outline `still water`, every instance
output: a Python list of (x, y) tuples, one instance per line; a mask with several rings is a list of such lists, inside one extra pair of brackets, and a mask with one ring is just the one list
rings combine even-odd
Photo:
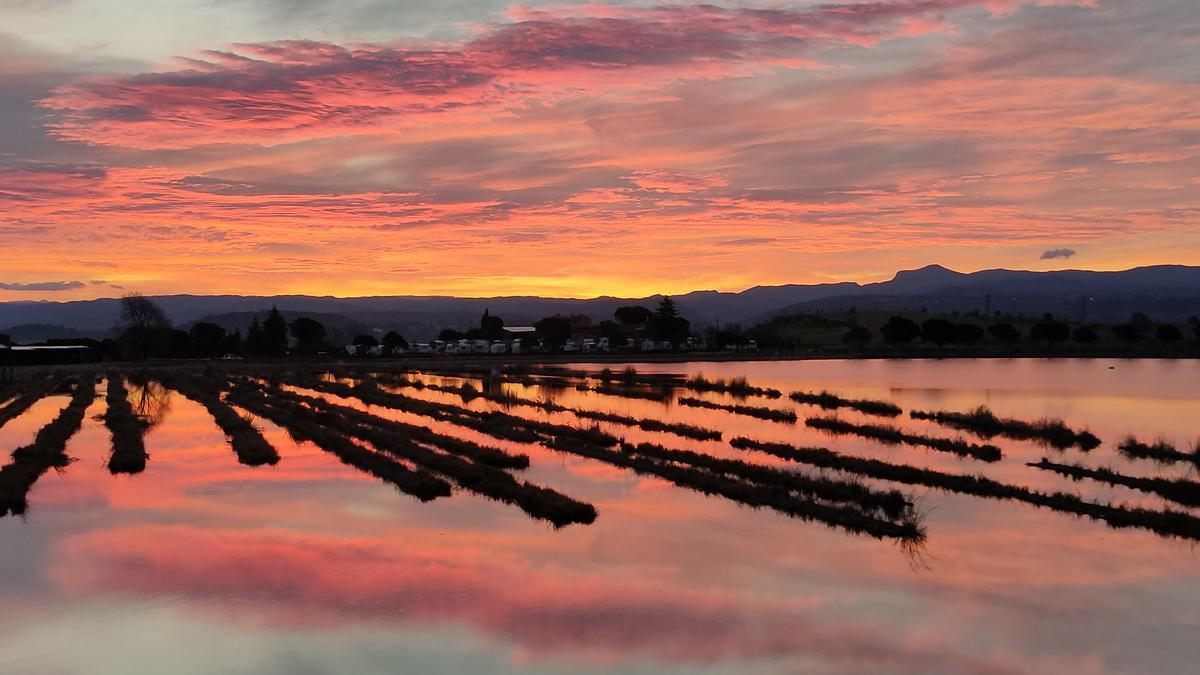
[[(596, 523), (556, 529), (513, 508), (466, 492), (425, 504), (261, 420), (255, 422), (283, 457), (277, 466), (243, 467), (203, 407), (173, 392), (132, 390), (131, 399), (152, 424), (146, 436), (149, 468), (138, 476), (112, 476), (105, 465), (111, 447), (100, 397), (67, 450), (75, 462), (34, 485), (25, 517), (0, 519), (0, 673), (578, 673), (582, 672), (793, 673), (1177, 673), (1194, 672), (1200, 653), (1200, 557), (1194, 544), (1012, 503), (894, 484), (915, 499), (929, 536), (919, 551), (698, 493), (589, 459), (504, 441), (407, 413), (370, 407), (372, 413), (529, 454), (533, 465), (520, 476), (597, 506)], [(1127, 433), (1191, 449), (1200, 433), (1200, 363), (1193, 361), (1047, 360), (955, 360), (636, 364), (639, 371), (748, 377), (755, 385), (892, 401), (907, 410), (966, 410), (984, 403), (999, 415), (1030, 420), (1053, 415), (1104, 440), (1093, 452), (1049, 450), (1033, 442), (994, 439), (1006, 456), (996, 464), (807, 429), (802, 420), (829, 413), (786, 400), (752, 402), (798, 412), (800, 424), (780, 424), (717, 411), (575, 391), (505, 384), (507, 392), (573, 406), (702, 425), (723, 431), (725, 441), (691, 441), (626, 427), (605, 427), (622, 437), (784, 467), (784, 460), (729, 448), (728, 438), (746, 436), (961, 473), (977, 473), (1030, 488), (1071, 491), (1093, 500), (1189, 510), (1145, 493), (1083, 480), (1075, 483), (1024, 465), (1044, 456), (1143, 476), (1194, 477), (1194, 469), (1122, 459), (1114, 446)], [(45, 400), (0, 430), (0, 449), (23, 445), (68, 402), (59, 395)], [(961, 434), (905, 416), (890, 422), (932, 436)], [(514, 407), (509, 413), (568, 423), (573, 416)], [(451, 393), (404, 390), (405, 395), (462, 405)], [(837, 416), (853, 422), (880, 421), (842, 410)], [(484, 411), (498, 405), (477, 399), (466, 406)], [(726, 394), (703, 394), (700, 398), (732, 403)]]

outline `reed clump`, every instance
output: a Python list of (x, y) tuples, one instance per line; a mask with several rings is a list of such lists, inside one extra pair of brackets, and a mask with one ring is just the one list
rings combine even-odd
[(87, 376), (73, 381), (74, 387), (69, 404), (49, 423), (38, 431), (32, 443), (14, 450), (12, 454), (13, 461), (0, 469), (0, 515), (22, 515), (27, 509), (28, 492), (40, 477), (52, 468), (65, 468), (71, 462), (65, 451), (67, 443), (81, 427), (87, 410), (96, 399), (95, 377)]
[(985, 477), (950, 473), (876, 460), (843, 455), (824, 448), (806, 448), (780, 443), (763, 442), (739, 436), (729, 443), (734, 448), (759, 451), (808, 465), (839, 470), (878, 479), (933, 488), (982, 497), (1018, 501), (1060, 512), (1086, 517), (1103, 522), (1114, 528), (1138, 527), (1165, 536), (1200, 541), (1200, 519), (1187, 513), (1173, 510), (1157, 510), (1126, 506), (1095, 503), (1067, 493), (1045, 493), (1002, 483)]
[(1192, 452), (1178, 451), (1174, 445), (1164, 439), (1159, 439), (1151, 443), (1142, 442), (1132, 435), (1123, 439), (1118, 446), (1118, 451), (1123, 455), (1132, 459), (1148, 459), (1163, 464), (1176, 463), (1174, 462), (1188, 463), (1200, 466), (1200, 441)]
[(1045, 418), (1030, 422), (1008, 418), (998, 418), (987, 406), (980, 406), (966, 413), (947, 411), (910, 411), (912, 419), (932, 421), (942, 425), (970, 432), (983, 438), (1001, 436), (1018, 440), (1033, 440), (1043, 442), (1054, 448), (1062, 449), (1077, 446), (1085, 452), (1101, 445), (1100, 439), (1087, 430), (1077, 432), (1066, 425), (1061, 419)]
[(1043, 457), (1039, 462), (1030, 462), (1027, 466), (1049, 471), (1077, 480), (1088, 479), (1109, 484), (1122, 486), (1157, 495), (1185, 506), (1200, 506), (1200, 483), (1185, 479), (1169, 479), (1158, 477), (1148, 478), (1125, 475), (1107, 468), (1091, 468), (1076, 464), (1057, 463)]
[(887, 417), (896, 417), (902, 413), (902, 409), (891, 402), (865, 399), (848, 399), (824, 390), (818, 393), (795, 391), (788, 395), (790, 399), (799, 403), (817, 406), (829, 410), (844, 408), (852, 409), (866, 414)]
[(118, 373), (109, 373), (106, 395), (107, 409), (103, 417), (105, 424), (112, 436), (112, 451), (107, 465), (111, 474), (138, 474), (145, 470), (148, 458), (144, 443), (145, 423), (137, 417), (129, 400), (124, 377)]
[(658, 402), (665, 402), (671, 399), (672, 395), (671, 390), (644, 388), (637, 388), (633, 386), (615, 386), (603, 384), (595, 385), (590, 385), (586, 383), (576, 384), (576, 389), (580, 391), (590, 391), (599, 394), (634, 399)]
[(989, 444), (974, 444), (961, 439), (953, 439), (913, 434), (892, 426), (872, 424), (856, 424), (844, 421), (834, 417), (810, 418), (806, 420), (806, 426), (839, 435), (855, 435), (890, 444), (904, 444), (926, 447), (939, 451), (989, 462), (999, 461), (1002, 456), (1000, 448)]
[(771, 421), (789, 423), (795, 423), (798, 419), (795, 411), (756, 406), (717, 403), (689, 397), (681, 397), (676, 400), (681, 405), (690, 407), (725, 411), (735, 414)]
[(782, 397), (782, 392), (776, 389), (759, 387), (751, 385), (746, 377), (742, 376), (734, 377), (727, 381), (719, 378), (711, 380), (705, 377), (703, 373), (698, 373), (685, 381), (684, 386), (690, 390), (700, 392), (711, 392), (726, 393), (739, 398), (745, 398), (753, 396), (777, 399)]

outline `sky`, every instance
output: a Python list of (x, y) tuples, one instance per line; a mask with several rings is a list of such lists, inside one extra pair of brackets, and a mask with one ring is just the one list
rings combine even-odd
[(1117, 269), (1154, 264), (1200, 264), (1200, 5), (1193, 0), (834, 0), (830, 2), (536, 2), (370, 0), (0, 0), (0, 300), (67, 300), (141, 293), (371, 295), (393, 294), (631, 296), (790, 283), (883, 280), (900, 270), (936, 263), (955, 269)]

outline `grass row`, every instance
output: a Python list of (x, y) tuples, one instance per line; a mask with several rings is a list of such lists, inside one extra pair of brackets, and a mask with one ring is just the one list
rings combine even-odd
[(413, 470), (392, 459), (358, 445), (339, 433), (313, 420), (308, 412), (294, 406), (282, 406), (274, 403), (257, 387), (241, 382), (230, 390), (227, 400), (258, 416), (271, 421), (285, 430), (294, 438), (301, 441), (309, 441), (338, 457), (343, 463), (370, 474), (394, 485), (403, 492), (424, 501), (451, 495), (450, 483), (423, 470)]
[(754, 508), (766, 507), (802, 520), (819, 522), (855, 533), (866, 534), (878, 538), (894, 538), (906, 542), (922, 542), (926, 536), (924, 530), (914, 519), (897, 522), (873, 516), (856, 507), (824, 504), (811, 499), (798, 497), (788, 488), (757, 483), (727, 476), (638, 453), (635, 448), (615, 450), (593, 446), (562, 443), (556, 438), (546, 443), (549, 447), (568, 453), (586, 457), (631, 470), (638, 474), (655, 476), (679, 486), (695, 490), (708, 495), (717, 495)]
[(989, 444), (980, 445), (963, 440), (929, 436), (907, 432), (893, 426), (874, 424), (855, 424), (833, 417), (810, 418), (805, 421), (806, 426), (837, 435), (854, 435), (872, 439), (889, 444), (904, 444), (926, 447), (939, 451), (989, 462), (999, 461), (1002, 456), (1000, 448)]
[(1045, 418), (1031, 422), (1008, 418), (998, 418), (987, 406), (980, 406), (966, 413), (947, 411), (930, 412), (912, 410), (909, 415), (914, 419), (932, 421), (945, 426), (971, 432), (983, 438), (1001, 436), (1018, 440), (1033, 440), (1042, 442), (1060, 450), (1074, 446), (1087, 451), (1100, 445), (1101, 440), (1089, 431), (1075, 431), (1059, 419)]
[(789, 398), (796, 402), (809, 405), (814, 405), (829, 410), (844, 408), (852, 409), (866, 414), (887, 417), (896, 417), (902, 413), (902, 408), (890, 402), (864, 399), (848, 399), (824, 390), (818, 393), (796, 391), (789, 394)]
[(39, 401), (52, 393), (61, 386), (62, 380), (54, 378), (45, 378), (28, 383), (24, 383), (16, 391), (16, 396), (6, 405), (0, 408), (0, 428), (28, 410)]
[(82, 377), (75, 381), (70, 403), (49, 423), (40, 430), (31, 444), (17, 449), (12, 453), (13, 462), (0, 469), (0, 515), (22, 515), (27, 509), (28, 492), (40, 477), (51, 468), (64, 468), (71, 462), (65, 452), (67, 443), (81, 427), (87, 410), (96, 398), (95, 380), (91, 377)]
[(1076, 464), (1057, 463), (1044, 458), (1037, 462), (1029, 462), (1028, 466), (1053, 472), (1076, 480), (1089, 479), (1109, 484), (1122, 486), (1157, 495), (1185, 506), (1200, 506), (1200, 483), (1186, 479), (1148, 478), (1125, 475), (1106, 468), (1091, 468)]
[(281, 460), (278, 452), (252, 423), (221, 399), (222, 384), (220, 380), (191, 376), (178, 372), (165, 372), (157, 376), (163, 385), (198, 403), (207, 410), (226, 437), (241, 464), (249, 466), (275, 465)]
[(1133, 436), (1127, 436), (1118, 446), (1118, 451), (1123, 455), (1132, 459), (1149, 459), (1162, 464), (1166, 464), (1176, 462), (1187, 463), (1200, 466), (1200, 442), (1198, 442), (1196, 448), (1190, 452), (1179, 451), (1171, 444), (1165, 440), (1160, 439), (1152, 443), (1143, 443)]
[(112, 474), (138, 474), (145, 470), (148, 458), (144, 443), (145, 424), (137, 417), (129, 400), (124, 377), (118, 373), (109, 373), (106, 394), (107, 409), (103, 417), (104, 422), (112, 436), (112, 450), (107, 467)]
[(597, 428), (574, 427), (529, 419), (497, 411), (475, 411), (447, 404), (428, 401), (381, 390), (366, 381), (355, 386), (334, 382), (293, 379), (289, 383), (346, 398), (356, 398), (368, 404), (400, 410), (463, 426), (497, 438), (519, 442), (535, 443), (547, 436), (556, 436), (583, 442), (604, 444), (611, 447), (618, 443), (619, 439)]
[[(912, 518), (897, 522), (868, 514), (858, 505), (831, 505), (796, 496), (793, 491), (802, 479), (797, 479), (786, 488), (769, 482), (756, 482), (680, 463), (694, 455), (675, 455), (669, 460), (614, 448), (621, 440), (597, 429), (583, 429), (531, 420), (492, 411), (477, 411), (412, 398), (367, 387), (353, 387), (340, 383), (318, 382), (311, 385), (313, 389), (340, 396), (356, 398), (367, 403), (395, 408), (445, 421), (501, 438), (540, 444), (559, 451), (601, 461), (644, 474), (657, 476), (678, 485), (710, 494), (716, 494), (753, 507), (769, 507), (794, 517), (821, 522), (854, 532), (915, 542), (924, 539), (924, 532)], [(760, 480), (785, 480), (779, 476), (767, 479), (759, 473)], [(656, 446), (640, 446), (647, 452)], [(626, 444), (626, 449), (633, 450), (639, 447)]]
[(624, 426), (641, 428), (646, 431), (665, 433), (696, 440), (722, 440), (722, 432), (690, 424), (667, 422), (651, 418), (639, 418), (615, 413), (591, 410), (567, 406), (548, 401), (540, 401), (503, 393), (496, 394), (480, 392), (472, 387), (468, 392), (462, 386), (436, 385), (401, 377), (397, 378), (389, 378), (385, 377), (382, 383), (403, 388), (426, 389), (456, 394), (469, 401), (475, 398), (482, 398), (502, 405), (531, 407), (550, 412), (561, 412), (570, 413), (579, 418), (611, 423)]
[(632, 444), (622, 443), (622, 451), (710, 471), (717, 474), (731, 476), (753, 483), (784, 488), (809, 497), (834, 502), (854, 505), (868, 513), (878, 513), (893, 519), (897, 519), (912, 515), (913, 502), (898, 490), (875, 490), (858, 481), (816, 477), (734, 459), (726, 459), (686, 450), (670, 449), (660, 445), (647, 443)]
[(683, 406), (724, 411), (740, 415), (778, 422), (795, 423), (798, 418), (795, 412), (790, 410), (784, 410), (766, 407), (717, 403), (689, 397), (679, 397), (676, 402)]
[(1045, 493), (1002, 483), (985, 477), (950, 473), (876, 460), (842, 455), (823, 448), (806, 448), (780, 443), (763, 442), (739, 436), (729, 443), (737, 449), (760, 451), (807, 465), (839, 470), (872, 478), (913, 485), (919, 485), (974, 496), (1017, 501), (1064, 513), (1087, 517), (1105, 523), (1114, 528), (1142, 528), (1164, 536), (1200, 541), (1200, 518), (1175, 510), (1157, 510), (1089, 502), (1076, 495), (1059, 492)]
[[(512, 453), (499, 448), (482, 445), (436, 432), (425, 427), (396, 420), (391, 420), (347, 407), (341, 414), (354, 416), (357, 421), (382, 427), (449, 453), (461, 456), (471, 461), (502, 469), (526, 469), (530, 462), (528, 455), (521, 453)], [(353, 389), (342, 389), (347, 386), (335, 383), (307, 382), (303, 380), (290, 380), (294, 385), (317, 391), (325, 390), (328, 394), (338, 390), (345, 394), (344, 398), (352, 398), (351, 393), (369, 391), (372, 385), (368, 382)], [(312, 406), (327, 401), (273, 387), (273, 395), (286, 398), (294, 403)]]
[(594, 506), (573, 499), (554, 490), (518, 480), (502, 469), (452, 454), (436, 452), (418, 442), (408, 432), (410, 425), (396, 425), (370, 414), (318, 398), (288, 393), (273, 388), (266, 393), (274, 399), (288, 404), (305, 406), (314, 420), (346, 435), (368, 442), (378, 450), (405, 460), (448, 478), (463, 488), (500, 502), (516, 505), (532, 517), (548, 520), (557, 527), (578, 523), (592, 523), (597, 515)]
[(782, 392), (776, 389), (752, 386), (744, 376), (735, 377), (727, 381), (719, 378), (710, 380), (701, 373), (698, 373), (685, 381), (684, 387), (690, 390), (700, 392), (711, 392), (726, 393), (736, 397), (743, 398), (754, 396), (776, 399), (782, 398)]

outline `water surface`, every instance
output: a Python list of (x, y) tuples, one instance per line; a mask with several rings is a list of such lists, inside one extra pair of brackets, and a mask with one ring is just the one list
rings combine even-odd
[[(147, 434), (148, 469), (138, 476), (112, 476), (105, 466), (111, 438), (100, 420), (102, 396), (68, 449), (71, 467), (45, 476), (33, 488), (25, 517), (0, 519), (0, 669), (5, 673), (164, 673), (757, 672), (1190, 673), (1200, 653), (1200, 560), (1195, 545), (1021, 505), (898, 485), (917, 500), (929, 537), (916, 554), (898, 545), (701, 494), (589, 459), (501, 441), (461, 428), (375, 407), (370, 411), (531, 455), (532, 465), (521, 477), (596, 505), (597, 522), (557, 529), (518, 510), (466, 492), (423, 504), (262, 420), (256, 421), (282, 455), (278, 466), (242, 467), (204, 408), (173, 392), (133, 396), (154, 423)], [(698, 424), (723, 430), (725, 441), (699, 442), (623, 427), (606, 427), (624, 437), (783, 467), (782, 459), (732, 450), (726, 440), (742, 435), (957, 472), (972, 472), (1039, 489), (1067, 489), (1091, 499), (1164, 508), (1168, 501), (1130, 489), (1066, 480), (1023, 465), (1044, 456), (1143, 475), (1189, 476), (1194, 470), (1123, 460), (1114, 447), (1125, 433), (1190, 447), (1200, 433), (1200, 364), (1193, 361), (1047, 360), (831, 361), (636, 365), (641, 372), (702, 372), (711, 377), (747, 376), (756, 385), (891, 400), (906, 409), (965, 410), (984, 403), (1001, 415), (1032, 419), (1052, 414), (1099, 435), (1105, 443), (1090, 454), (995, 438), (1007, 456), (995, 466), (917, 448), (826, 435), (804, 427), (803, 418), (829, 414), (811, 406), (752, 398), (750, 403), (797, 410), (802, 423), (787, 425), (713, 411), (563, 389), (504, 385), (506, 391), (574, 406)], [(0, 430), (0, 446), (10, 450), (28, 441), (68, 400), (49, 397)], [(957, 432), (902, 417), (895, 423), (923, 433), (956, 437)], [(513, 407), (510, 413), (567, 423), (574, 416)], [(452, 393), (404, 390), (407, 395), (462, 404)], [(843, 410), (837, 416), (853, 421), (879, 421)], [(497, 404), (476, 399), (468, 407), (488, 410)]]

